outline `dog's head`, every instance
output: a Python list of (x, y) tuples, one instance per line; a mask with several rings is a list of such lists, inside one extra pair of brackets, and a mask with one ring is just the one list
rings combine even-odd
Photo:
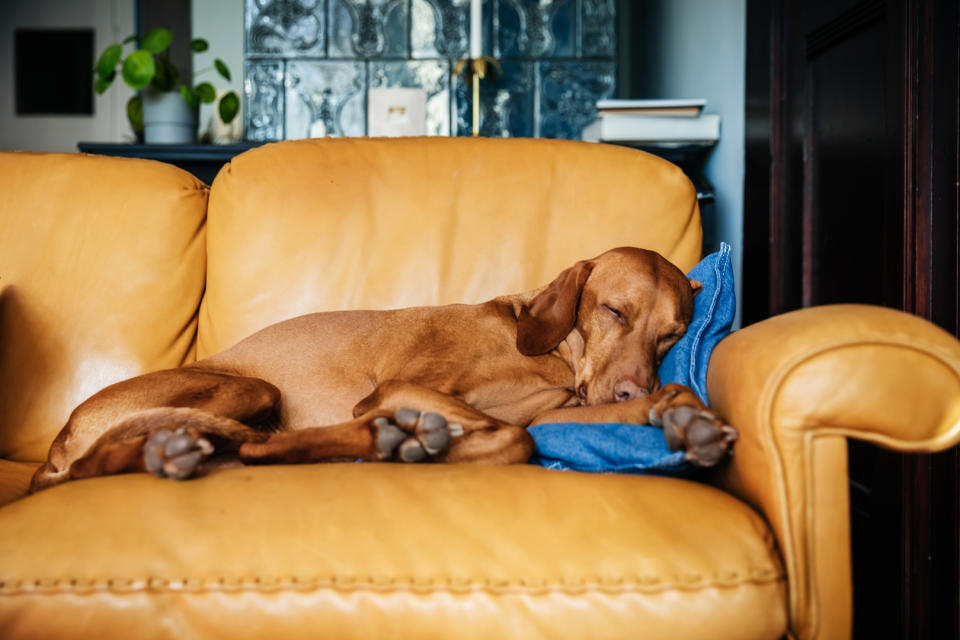
[(649, 394), (659, 387), (658, 367), (666, 353), (684, 334), (692, 318), (694, 297), (702, 284), (689, 279), (674, 265), (655, 252), (631, 247), (622, 247), (607, 252), (593, 259), (581, 261), (564, 271), (525, 304), (518, 319), (517, 348), (524, 355), (540, 355), (553, 350), (565, 339), (575, 366), (575, 388), (582, 404), (602, 404), (627, 400)]

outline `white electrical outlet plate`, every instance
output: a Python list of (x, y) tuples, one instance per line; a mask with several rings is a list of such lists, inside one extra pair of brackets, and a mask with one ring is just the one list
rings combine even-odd
[(368, 90), (368, 135), (372, 137), (421, 136), (426, 134), (426, 91), (422, 89), (400, 88), (373, 88)]

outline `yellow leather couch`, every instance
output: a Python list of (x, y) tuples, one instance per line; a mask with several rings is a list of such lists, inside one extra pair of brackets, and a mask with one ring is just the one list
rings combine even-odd
[(960, 343), (921, 319), (863, 305), (817, 308), (789, 314), (738, 331), (718, 346), (709, 369), (710, 402), (741, 430), (734, 457), (709, 484), (666, 478), (557, 472), (526, 465), (495, 468), (448, 465), (333, 464), (235, 469), (180, 483), (139, 474), (77, 481), (23, 498), (29, 477), (75, 404), (112, 381), (205, 357), (271, 322), (318, 310), (479, 301), (543, 284), (576, 260), (624, 243), (653, 248), (688, 270), (700, 258), (700, 221), (693, 188), (678, 169), (660, 159), (627, 149), (560, 141), (415, 139), (298, 141), (268, 145), (236, 157), (209, 188), (173, 167), (156, 162), (63, 154), (0, 153), (0, 505), (0, 638), (708, 638), (713, 639), (846, 638), (851, 630), (851, 594), (846, 439), (853, 437), (904, 450), (929, 451), (951, 447), (960, 437)]

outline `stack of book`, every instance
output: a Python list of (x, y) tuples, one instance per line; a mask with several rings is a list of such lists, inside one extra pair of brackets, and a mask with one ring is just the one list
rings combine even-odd
[(597, 101), (598, 118), (582, 131), (582, 140), (598, 142), (611, 142), (621, 144), (652, 145), (660, 144), (673, 145), (713, 145), (719, 138), (720, 119), (718, 115), (701, 113), (707, 100), (699, 99), (675, 100), (626, 100), (612, 99)]

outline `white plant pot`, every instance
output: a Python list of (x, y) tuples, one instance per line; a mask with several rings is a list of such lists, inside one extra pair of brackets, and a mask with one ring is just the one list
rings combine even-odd
[(144, 141), (148, 144), (191, 144), (197, 142), (197, 109), (190, 107), (185, 101), (179, 92), (155, 92), (145, 91), (142, 95), (144, 130)]

